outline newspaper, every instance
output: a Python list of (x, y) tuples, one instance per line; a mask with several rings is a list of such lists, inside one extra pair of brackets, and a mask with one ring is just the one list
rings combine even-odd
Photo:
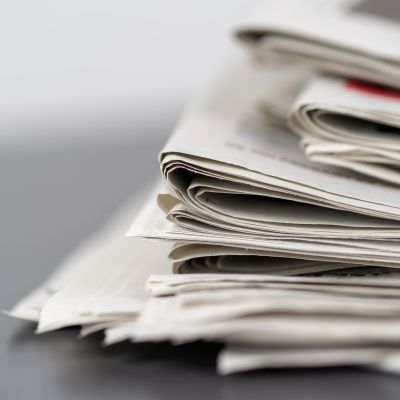
[[(312, 238), (297, 236), (263, 236), (235, 234), (227, 230), (218, 232), (212, 229), (209, 230), (205, 228), (203, 232), (197, 232), (187, 228), (177, 226), (166, 219), (162, 212), (158, 209), (154, 201), (150, 198), (141, 212), (134, 220), (127, 235), (140, 236), (155, 239), (165, 239), (175, 244), (168, 255), (176, 264), (176, 268), (179, 268), (179, 264), (193, 258), (231, 255), (240, 256), (250, 256), (273, 257), (308, 260), (323, 262), (328, 268), (335, 269), (351, 264), (355, 266), (363, 266), (367, 265), (394, 268), (400, 268), (398, 241), (394, 240), (383, 241), (379, 240), (360, 240)], [(341, 263), (335, 265), (330, 267), (328, 263)], [(235, 261), (234, 257), (224, 261)], [(298, 264), (297, 260), (292, 261)]]
[[(221, 355), (218, 362), (218, 371), (224, 374), (263, 367), (341, 365), (349, 364), (373, 366), (380, 369), (383, 361), (386, 370), (396, 371), (396, 356), (399, 348), (400, 308), (397, 300), (400, 296), (400, 282), (394, 273), (379, 275), (343, 276), (331, 270), (328, 275), (294, 276), (248, 274), (171, 274), (171, 264), (166, 257), (171, 244), (123, 237), (127, 222), (138, 207), (136, 201), (130, 203), (98, 233), (81, 245), (45, 283), (30, 296), (23, 300), (11, 311), (11, 315), (38, 321), (38, 333), (75, 325), (82, 325), (81, 336), (105, 329), (105, 343), (109, 345), (123, 340), (142, 341), (171, 340), (178, 343), (200, 339), (219, 341), (230, 345)], [(237, 346), (247, 347), (261, 346), (260, 357), (243, 362), (242, 358), (237, 359)], [(329, 361), (332, 345), (342, 349), (342, 353)], [(360, 355), (362, 345), (366, 348), (365, 356)], [(275, 351), (282, 348), (280, 358)], [(46, 295), (38, 300), (37, 293)]]
[[(399, 89), (400, 55), (395, 45), (400, 37), (400, 5), (393, 0), (386, 0), (386, 4), (370, 0), (336, 0), (329, 2), (318, 0), (308, 0), (301, 2), (293, 0), (270, 0), (264, 2), (236, 25), (236, 35), (241, 41), (247, 44), (269, 69), (272, 62), (310, 67), (323, 75), (307, 76), (303, 68), (297, 68), (298, 82), (293, 78), (286, 82), (283, 97), (278, 94), (277, 99), (265, 100), (264, 111), (270, 118), (274, 117), (282, 126), (289, 122), (290, 128), (301, 135), (303, 148), (308, 158), (315, 162), (346, 168), (395, 185), (400, 185), (399, 162), (399, 106), (400, 94)], [(310, 82), (301, 91), (301, 83)]]
[[(314, 79), (308, 65), (323, 71), (397, 86), (400, 78), (399, 27), (386, 16), (371, 16), (370, 2), (354, 0), (316, 1), (270, 1), (266, 3), (268, 11), (259, 10), (238, 26), (237, 37), (251, 46), (262, 64), (243, 58), (229, 63), (213, 86), (184, 116), (160, 155), (160, 164), (165, 183), (157, 184), (134, 219), (125, 239), (126, 224), (138, 210), (138, 199), (131, 202), (99, 233), (85, 243), (42, 285), (15, 306), (9, 315), (38, 322), (38, 333), (75, 325), (81, 326), (81, 336), (104, 330), (106, 345), (128, 340), (135, 342), (168, 340), (176, 344), (198, 340), (216, 341), (226, 345), (218, 360), (218, 371), (224, 374), (259, 368), (312, 367), (339, 365), (360, 365), (398, 373), (400, 369), (400, 189), (391, 184), (397, 183), (397, 91), (357, 81), (322, 75)], [(345, 36), (350, 26), (355, 34)], [(293, 67), (301, 62), (306, 68)], [(291, 129), (301, 135), (301, 142)]]
[(399, 116), (400, 108), (400, 91), (390, 88), (353, 80), (323, 76), (313, 78), (292, 106), (289, 120), (292, 129), (301, 135), (304, 149), (307, 156), (313, 161), (347, 168), (398, 185), (400, 181), (399, 165), (400, 161), (400, 120)]
[(389, 6), (383, 7), (381, 1), (367, 0), (334, 0), (329, 2), (321, 0), (268, 0), (263, 2), (248, 15), (245, 15), (235, 28), (236, 35), (240, 41), (250, 47), (261, 61), (278, 60), (283, 63), (293, 63), (305, 65), (327, 72), (395, 86), (399, 86), (400, 68), (400, 55), (397, 44), (400, 40), (400, 6), (393, 0), (389, 2)]
[[(391, 345), (349, 346), (341, 346), (297, 347), (277, 346), (271, 347), (237, 344), (229, 344), (220, 351), (217, 361), (217, 369), (220, 374), (224, 375), (263, 368), (302, 368), (352, 365), (362, 366), (394, 373), (399, 373), (400, 360), (399, 355), (400, 347)], [(137, 341), (138, 322), (128, 322), (106, 330), (106, 337), (105, 342), (110, 345), (125, 340)]]
[[(211, 340), (229, 344), (218, 363), (220, 373), (226, 373), (264, 367), (290, 367), (356, 364), (396, 370), (399, 345), (400, 317), (398, 303), (400, 293), (398, 241), (397, 188), (340, 168), (316, 165), (304, 155), (295, 137), (282, 123), (290, 91), (282, 82), (285, 73), (293, 87), (299, 88), (295, 75), (287, 68), (277, 69), (276, 63), (263, 68), (245, 61), (223, 71), (223, 77), (183, 118), (160, 156), (161, 170), (168, 185), (155, 188), (131, 226), (128, 235), (165, 240), (174, 244), (169, 254), (175, 274), (151, 275), (145, 287), (151, 297), (136, 321), (120, 324), (106, 330), (106, 343), (129, 339), (136, 342), (169, 340), (177, 344), (195, 340)], [(271, 92), (278, 100), (279, 107), (271, 109)]]
[(40, 333), (69, 326), (82, 325), (84, 334), (88, 334), (114, 324), (134, 319), (140, 312), (146, 302), (145, 283), (151, 273), (168, 273), (171, 269), (167, 256), (170, 246), (166, 243), (156, 243), (135, 239), (126, 239), (125, 234), (129, 221), (137, 211), (142, 196), (133, 196), (110, 220), (100, 231), (82, 243), (54, 272), (42, 285), (15, 305), (8, 314), (14, 317), (38, 322), (38, 332)]
[[(270, 69), (261, 68), (246, 60), (239, 60), (236, 64), (230, 63), (222, 73), (222, 78), (216, 82), (205, 97), (192, 107), (184, 117), (161, 153), (160, 162), (163, 174), (172, 187), (174, 193), (185, 204), (199, 213), (210, 215), (216, 219), (221, 216), (229, 222), (239, 224), (240, 220), (256, 222), (267, 210), (257, 203), (257, 199), (268, 200), (273, 212), (267, 218), (272, 218), (277, 211), (279, 219), (260, 218), (266, 222), (287, 224), (291, 223), (277, 209), (275, 201), (279, 201), (279, 206), (289, 207), (295, 204), (296, 211), (291, 214), (290, 218), (297, 216), (296, 224), (307, 225), (308, 218), (320, 210), (321, 225), (332, 225), (335, 220), (337, 225), (347, 225), (342, 221), (353, 217), (348, 211), (392, 220), (388, 224), (395, 224), (400, 218), (400, 199), (398, 189), (344, 170), (321, 166), (310, 162), (299, 147), (298, 140), (290, 131), (276, 128), (256, 106), (262, 105), (266, 93), (274, 93), (279, 97), (279, 89), (274, 83), (277, 74), (285, 74), (285, 70), (277, 71), (278, 67)], [(367, 227), (377, 224), (387, 224), (387, 221), (359, 217), (358, 224)], [(348, 223), (354, 226), (358, 223), (352, 220)], [(324, 212), (327, 220), (323, 220)]]
[(398, 372), (398, 366), (400, 358), (399, 348), (387, 346), (372, 346), (342, 347), (298, 348), (267, 348), (258, 346), (228, 345), (219, 354), (217, 366), (219, 372), (223, 375), (257, 369), (264, 368), (304, 368), (327, 367), (350, 365), (351, 366), (358, 365), (383, 369), (393, 372)]
[[(82, 325), (81, 336), (105, 329), (105, 343), (109, 345), (123, 340), (142, 341), (171, 340), (178, 343), (200, 339), (213, 340), (230, 344), (218, 359), (218, 371), (223, 374), (264, 367), (340, 365), (351, 364), (372, 366), (379, 369), (384, 361), (385, 369), (395, 371), (398, 347), (400, 281), (393, 275), (344, 277), (333, 270), (326, 276), (292, 276), (248, 274), (171, 274), (171, 264), (166, 257), (171, 244), (123, 237), (127, 222), (137, 210), (137, 200), (130, 203), (121, 211), (98, 233), (81, 245), (41, 287), (18, 304), (11, 312), (12, 316), (37, 320), (39, 333), (68, 326)], [(237, 356), (238, 347), (248, 349), (250, 359)], [(332, 346), (343, 349), (329, 362)], [(254, 360), (253, 346), (262, 346)], [(362, 345), (367, 350), (361, 355)]]
[[(199, 340), (210, 340), (225, 343), (265, 346), (312, 347), (335, 345), (369, 345), (374, 344), (399, 346), (400, 318), (378, 316), (341, 315), (339, 311), (332, 314), (320, 314), (298, 310), (294, 311), (248, 313), (232, 317), (228, 315), (215, 319), (202, 319), (196, 318), (196, 309), (188, 308), (188, 313), (183, 316), (179, 313), (174, 301), (175, 297), (151, 299), (140, 316), (134, 334), (134, 341), (159, 341), (170, 340), (176, 343), (182, 343)], [(203, 313), (207, 312), (203, 305)], [(209, 305), (207, 311), (213, 307)]]
[(304, 276), (282, 276), (277, 274), (273, 277), (266, 274), (259, 275), (243, 274), (208, 274), (170, 275), (151, 275), (147, 283), (147, 291), (154, 296), (174, 295), (189, 292), (209, 290), (242, 289), (250, 288), (254, 289), (263, 288), (270, 290), (300, 290), (304, 292), (312, 292), (326, 294), (337, 294), (344, 295), (348, 294), (354, 297), (368, 297), (397, 299), (399, 295), (399, 274), (383, 275), (360, 276), (354, 275), (344, 276), (340, 274), (310, 277)]
[[(258, 104), (262, 104), (266, 93), (273, 92), (279, 98), (279, 87), (276, 76), (284, 76), (289, 72), (285, 69), (261, 68), (247, 60), (240, 60), (235, 64), (231, 63), (223, 73), (223, 77), (183, 118), (160, 156), (161, 169), (169, 187), (159, 188), (158, 205), (154, 201), (155, 194), (146, 201), (143, 209), (130, 228), (129, 235), (168, 240), (178, 243), (169, 255), (175, 263), (175, 268), (213, 269), (224, 268), (227, 272), (238, 267), (243, 255), (254, 270), (276, 257), (287, 259), (278, 268), (291, 268), (300, 264), (312, 268), (307, 272), (316, 272), (323, 267), (333, 269), (344, 268), (351, 264), (399, 268), (399, 233), (400, 189), (355, 174), (327, 166), (317, 166), (305, 157), (295, 136), (290, 132), (277, 127), (262, 113), (253, 113)], [(304, 264), (304, 260), (315, 262)]]
[[(187, 275), (159, 275), (150, 277), (147, 288), (150, 294), (162, 297), (151, 298), (136, 321), (121, 323), (106, 329), (106, 344), (112, 344), (124, 340), (131, 340), (135, 342), (169, 340), (176, 344), (201, 339), (217, 341), (229, 344), (218, 356), (218, 372), (225, 374), (260, 368), (315, 367), (341, 365), (358, 365), (399, 372), (399, 353), (398, 334), (400, 309), (393, 293), (386, 298), (369, 291), (359, 298), (354, 290), (349, 293), (309, 292), (304, 288), (307, 280), (314, 286), (335, 282), (355, 287), (348, 279), (320, 277), (285, 277), (247, 276), (248, 282), (277, 281), (297, 283), (297, 288), (249, 286), (233, 287), (225, 286), (214, 287), (212, 282), (244, 282), (244, 275), (192, 274)], [(375, 285), (384, 291), (399, 284), (392, 279), (382, 281), (371, 278), (358, 281), (359, 286), (370, 290)], [(169, 290), (152, 290), (162, 282), (168, 284)], [(189, 285), (194, 282), (201, 284), (196, 288)]]

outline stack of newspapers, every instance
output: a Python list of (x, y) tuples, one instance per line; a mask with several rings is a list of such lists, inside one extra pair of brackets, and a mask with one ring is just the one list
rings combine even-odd
[(400, 21), (400, 7), (385, 8), (381, 2), (345, 0), (270, 0), (264, 2), (234, 27), (240, 55), (230, 58), (207, 90), (190, 106), (159, 155), (162, 178), (157, 183), (135, 195), (102, 230), (77, 249), (45, 283), (15, 306), (10, 315), (38, 322), (38, 333), (80, 324), (82, 336), (104, 329), (106, 345), (122, 341), (169, 341), (175, 344), (198, 340), (213, 341), (226, 344), (218, 358), (218, 371), (223, 374), (266, 367), (318, 367), (340, 365), (360, 365), (400, 373), (400, 200)]

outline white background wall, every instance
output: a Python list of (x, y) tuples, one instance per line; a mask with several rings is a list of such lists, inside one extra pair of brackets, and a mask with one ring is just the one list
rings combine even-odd
[(201, 87), (226, 52), (231, 25), (254, 1), (246, 0), (76, 0), (14, 0), (0, 2), (0, 147), (21, 146), (90, 138), (94, 136), (140, 134), (130, 130), (130, 125), (138, 117), (157, 118), (166, 113), (178, 113), (192, 94)]

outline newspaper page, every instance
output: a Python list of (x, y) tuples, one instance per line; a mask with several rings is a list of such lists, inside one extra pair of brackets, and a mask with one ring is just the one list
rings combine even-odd
[(321, 76), (312, 79), (296, 100), (291, 109), (289, 120), (289, 124), (294, 131), (300, 134), (305, 153), (312, 161), (347, 168), (369, 176), (383, 180), (396, 185), (400, 185), (400, 138), (400, 91), (389, 87), (348, 79)]
[[(327, 72), (395, 86), (399, 86), (400, 68), (400, 53), (397, 45), (400, 39), (400, 5), (394, 0), (375, 1), (371, 0), (335, 0), (331, 1), (315, 0), (266, 0), (239, 21), (235, 28), (236, 37), (248, 46), (263, 63), (273, 60), (303, 65)], [(382, 3), (386, 3), (384, 8)]]

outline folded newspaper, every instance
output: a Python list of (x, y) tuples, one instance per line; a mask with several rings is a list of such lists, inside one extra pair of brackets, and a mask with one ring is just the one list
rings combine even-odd
[[(294, 136), (287, 130), (275, 127), (261, 111), (254, 111), (277, 80), (276, 75), (286, 73), (281, 69), (265, 69), (244, 60), (233, 66), (232, 62), (222, 74), (223, 79), (212, 86), (210, 92), (187, 113), (163, 150), (160, 159), (162, 172), (170, 186), (158, 196), (158, 203), (163, 212), (157, 209), (154, 199), (147, 201), (143, 210), (130, 229), (129, 235), (171, 240), (177, 242), (170, 255), (178, 268), (199, 270), (216, 269), (247, 269), (250, 263), (253, 270), (262, 269), (263, 259), (276, 260), (270, 267), (287, 270), (298, 267), (310, 272), (354, 266), (374, 266), (399, 268), (400, 189), (367, 179), (350, 172), (317, 166), (305, 158)], [(278, 95), (279, 87), (273, 87), (273, 94)]]
[[(344, 365), (357, 365), (397, 372), (400, 368), (400, 344), (398, 339), (400, 307), (396, 299), (400, 294), (400, 282), (365, 277), (352, 280), (335, 277), (289, 277), (264, 274), (170, 274), (170, 264), (167, 260), (168, 243), (129, 239), (123, 236), (127, 220), (137, 211), (138, 201), (128, 203), (102, 230), (84, 243), (63, 263), (47, 281), (15, 306), (10, 314), (15, 317), (37, 321), (39, 333), (70, 326), (82, 325), (81, 336), (104, 330), (106, 335), (105, 344), (112, 344), (123, 340), (142, 341), (172, 340), (177, 343), (199, 339), (219, 341), (227, 344), (218, 357), (218, 369), (221, 375), (260, 368), (313, 367)], [(334, 292), (339, 287), (347, 287), (350, 291)], [(149, 276), (146, 294), (144, 283)], [(325, 290), (330, 285), (334, 290)]]
[[(279, 1), (269, 0), (238, 24), (236, 31), (238, 38), (249, 44), (256, 54), (268, 65), (274, 60), (288, 63), (311, 66), (332, 76), (312, 76), (303, 91), (298, 82), (290, 89), (286, 83), (288, 94), (279, 102), (273, 100), (267, 104), (266, 110), (279, 116), (284, 124), (288, 122), (293, 130), (301, 135), (305, 153), (312, 161), (346, 168), (396, 185), (400, 185), (400, 138), (400, 95), (398, 78), (400, 54), (395, 44), (400, 37), (400, 7), (385, 7), (378, 1), (340, 1), (324, 2), (316, 0), (297, 1), (287, 0)], [(298, 73), (299, 82), (304, 81), (304, 73)], [(331, 75), (344, 75), (345, 79), (341, 77)]]
[(135, 319), (146, 301), (145, 283), (149, 275), (166, 273), (171, 269), (167, 257), (170, 246), (165, 243), (154, 243), (137, 239), (126, 240), (125, 235), (129, 221), (137, 212), (142, 197), (135, 196), (113, 216), (104, 228), (81, 244), (40, 287), (16, 304), (9, 314), (14, 317), (38, 322), (38, 332), (40, 333), (69, 326), (82, 325), (84, 332), (89, 332), (125, 321)]
[(199, 339), (221, 341), (229, 345), (219, 358), (219, 371), (225, 373), (261, 367), (335, 365), (368, 363), (372, 358), (376, 364), (395, 370), (397, 363), (396, 347), (400, 324), (397, 312), (400, 283), (398, 271), (398, 189), (341, 169), (319, 167), (306, 159), (292, 134), (277, 123), (273, 113), (262, 112), (269, 93), (281, 99), (279, 81), (285, 81), (287, 70), (272, 64), (267, 69), (245, 61), (235, 65), (231, 63), (206, 95), (184, 117), (160, 155), (161, 170), (168, 184), (157, 186), (130, 228), (129, 235), (168, 240), (175, 243), (168, 256), (174, 263), (174, 274), (150, 276), (146, 289), (152, 296), (134, 326), (123, 326), (107, 331), (108, 342), (127, 337), (135, 341), (168, 340), (178, 343)]
[(316, 1), (272, 0), (237, 26), (237, 37), (249, 45), (262, 63), (243, 57), (229, 61), (216, 81), (187, 112), (159, 156), (163, 181), (155, 182), (153, 189), (129, 201), (98, 234), (87, 240), (44, 283), (16, 305), (8, 314), (37, 322), (39, 333), (70, 326), (81, 325), (81, 336), (104, 330), (106, 345), (123, 341), (170, 341), (175, 344), (198, 340), (215, 341), (225, 344), (216, 362), (219, 373), (224, 374), (261, 368), (308, 367), (355, 365), (400, 373), (400, 192), (398, 170), (398, 91), (400, 74), (399, 27), (393, 20), (396, 15), (379, 15), (371, 2), (354, 0)]
[(330, 77), (320, 77), (312, 80), (292, 106), (289, 121), (291, 128), (301, 136), (306, 155), (315, 162), (334, 165), (346, 168), (398, 185), (400, 184), (400, 91), (363, 82)]
[(283, 63), (297, 63), (312, 67), (318, 70), (399, 87), (400, 69), (400, 54), (398, 46), (400, 39), (400, 9), (393, 0), (333, 0), (329, 1), (315, 0), (266, 0), (241, 19), (234, 29), (239, 40), (250, 48), (261, 61), (278, 60)]

